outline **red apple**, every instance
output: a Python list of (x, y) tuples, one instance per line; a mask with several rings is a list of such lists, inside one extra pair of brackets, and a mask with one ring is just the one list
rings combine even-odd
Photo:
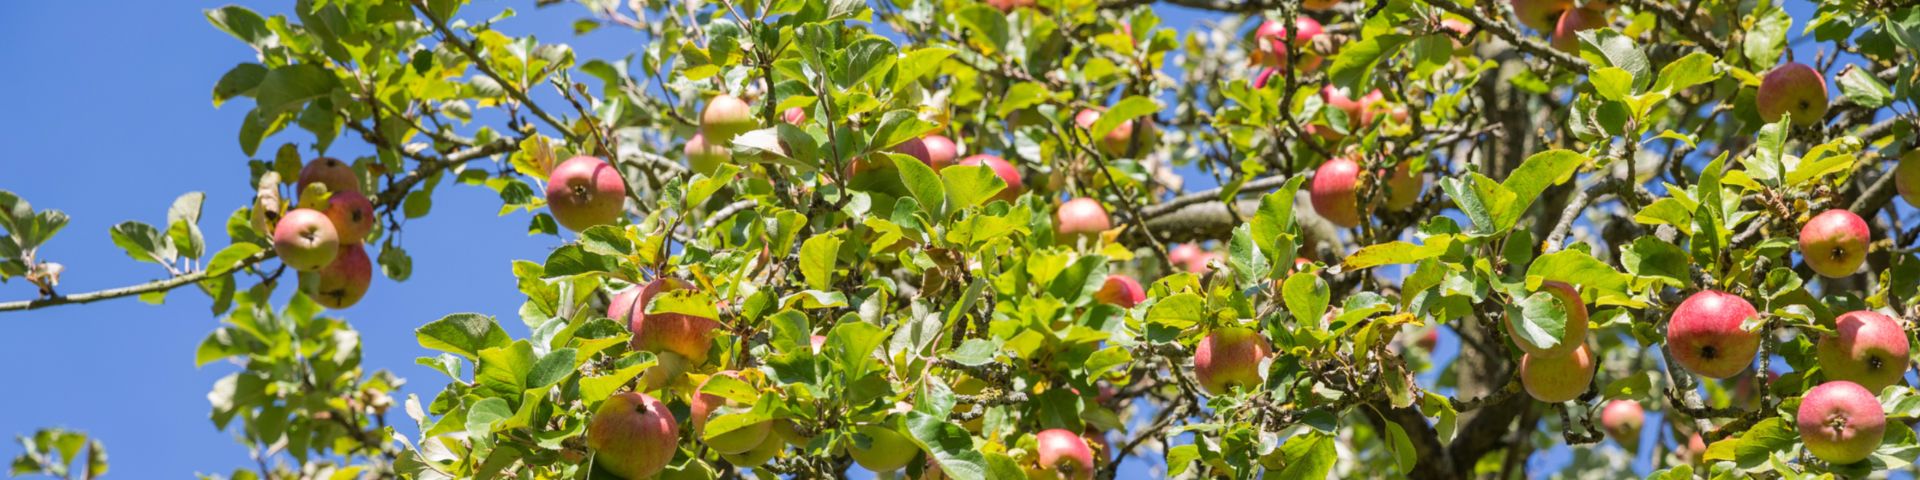
[(1544, 357), (1562, 357), (1583, 346), (1588, 334), (1588, 312), (1575, 287), (1567, 283), (1556, 281), (1547, 281), (1542, 283), (1540, 290), (1548, 293), (1558, 300), (1566, 311), (1566, 319), (1563, 334), (1558, 343), (1550, 347), (1544, 347), (1536, 344), (1520, 333), (1522, 319), (1517, 316), (1508, 315), (1509, 331), (1517, 345), (1527, 353)]
[(1377, 94), (1377, 90), (1365, 95), (1359, 100), (1353, 99), (1345, 89), (1329, 85), (1322, 88), (1321, 96), (1328, 107), (1340, 110), (1344, 112), (1348, 122), (1349, 130), (1356, 130), (1369, 124), (1371, 119), (1366, 113), (1366, 104), (1364, 100)]
[(1574, 53), (1579, 52), (1580, 42), (1577, 33), (1583, 31), (1604, 27), (1607, 22), (1605, 12), (1583, 8), (1572, 8), (1567, 10), (1559, 17), (1552, 35), (1551, 42), (1552, 47), (1563, 52)]
[(1682, 457), (1686, 458), (1688, 463), (1697, 464), (1701, 462), (1708, 447), (1700, 434), (1694, 433), (1689, 439), (1687, 445), (1683, 448), (1679, 450)]
[(1805, 224), (1800, 232), (1800, 250), (1806, 265), (1824, 277), (1843, 278), (1856, 272), (1864, 261), (1871, 235), (1867, 224), (1861, 217), (1845, 209), (1831, 209), (1816, 215)]
[(1345, 228), (1357, 227), (1361, 221), (1357, 197), (1357, 185), (1359, 166), (1354, 160), (1346, 157), (1336, 157), (1325, 162), (1316, 170), (1309, 187), (1310, 199), (1315, 211), (1321, 216), (1338, 226)]
[(985, 0), (988, 5), (1003, 12), (1010, 12), (1016, 9), (1024, 7), (1031, 7), (1036, 5), (1036, 0)]
[(587, 441), (589, 448), (596, 452), (594, 463), (614, 474), (631, 479), (649, 478), (662, 470), (678, 450), (677, 419), (661, 402), (645, 394), (634, 392), (621, 392), (607, 399), (596, 411), (587, 427)]
[(1274, 67), (1264, 67), (1253, 77), (1251, 85), (1256, 89), (1264, 89), (1270, 83), (1284, 78), (1280, 76), (1279, 71)]
[(783, 112), (783, 119), (786, 123), (797, 126), (803, 124), (808, 118), (806, 109), (800, 107), (792, 107)]
[(860, 466), (874, 472), (890, 472), (905, 467), (919, 452), (918, 447), (904, 435), (887, 426), (870, 424), (856, 427), (857, 434), (847, 452)]
[(1196, 345), (1194, 355), (1194, 368), (1197, 379), (1208, 393), (1215, 395), (1227, 394), (1235, 387), (1245, 390), (1258, 389), (1262, 384), (1261, 362), (1269, 355), (1271, 348), (1267, 340), (1256, 331), (1240, 327), (1221, 327), (1212, 331)]
[(997, 156), (988, 154), (978, 154), (965, 158), (960, 165), (973, 166), (986, 165), (1006, 184), (1005, 188), (993, 198), (1013, 204), (1024, 191), (1024, 186), (1020, 172), (1016, 167), (1007, 161)]
[(1830, 381), (1814, 387), (1804, 394), (1795, 419), (1802, 442), (1815, 457), (1835, 465), (1851, 464), (1867, 459), (1881, 443), (1887, 426), (1887, 419), (1881, 404), (1872, 392), (1857, 384), (1845, 381)]
[(738, 135), (755, 129), (758, 125), (750, 106), (740, 98), (727, 94), (721, 94), (710, 100), (702, 113), (700, 129), (702, 134), (709, 141), (722, 146), (731, 145), (732, 139)]
[(374, 206), (365, 196), (353, 191), (333, 192), (328, 198), (328, 207), (326, 213), (333, 225), (341, 243), (351, 245), (359, 245), (375, 229), (377, 219), (374, 212)]
[(1093, 454), (1086, 441), (1072, 431), (1064, 429), (1047, 429), (1036, 434), (1038, 468), (1048, 478), (1055, 478), (1081, 480), (1091, 480), (1095, 473)]
[(339, 253), (340, 239), (332, 221), (321, 211), (305, 208), (297, 208), (290, 211), (280, 219), (273, 233), (273, 245), (276, 253), (288, 267), (301, 271), (314, 271), (331, 263)]
[(358, 176), (350, 165), (339, 160), (328, 157), (320, 157), (312, 160), (303, 167), (298, 177), (296, 185), (296, 195), (303, 195), (307, 186), (313, 183), (319, 183), (326, 186), (329, 192), (337, 192), (350, 191), (358, 193), (362, 191)]
[(1203, 252), (1192, 259), (1186, 266), (1187, 270), (1192, 273), (1203, 275), (1211, 271), (1211, 263), (1223, 257), (1217, 252)]
[(1112, 228), (1106, 209), (1097, 200), (1083, 197), (1070, 200), (1062, 204), (1056, 211), (1056, 232), (1061, 239), (1069, 242), (1084, 238), (1096, 238), (1104, 232)]
[(1107, 277), (1103, 285), (1094, 295), (1095, 299), (1099, 302), (1118, 306), (1124, 308), (1131, 308), (1147, 299), (1144, 290), (1138, 281), (1129, 276), (1122, 274), (1114, 274)]
[(1823, 336), (1817, 344), (1818, 362), (1827, 379), (1854, 382), (1872, 392), (1878, 392), (1890, 385), (1901, 383), (1909, 364), (1910, 342), (1901, 324), (1893, 318), (1875, 311), (1861, 310), (1840, 315), (1835, 321), (1835, 334)]
[(332, 309), (345, 309), (357, 303), (369, 289), (372, 273), (372, 264), (362, 245), (341, 245), (335, 259), (317, 272), (313, 299), (322, 306)]
[(1582, 343), (1569, 354), (1562, 356), (1545, 356), (1529, 353), (1522, 356), (1520, 370), (1522, 385), (1529, 395), (1540, 401), (1550, 403), (1566, 402), (1577, 398), (1588, 390), (1595, 372), (1595, 359), (1586, 345)]
[(1563, 12), (1573, 7), (1570, 0), (1510, 0), (1515, 14), (1523, 24), (1541, 33), (1548, 33), (1552, 32)]
[(643, 288), (636, 286), (627, 288), (615, 293), (609, 302), (606, 316), (618, 322), (626, 323), (633, 310), (634, 303)]
[(1184, 267), (1205, 252), (1196, 244), (1192, 243), (1186, 243), (1173, 246), (1169, 251), (1168, 259), (1170, 263)]
[(1625, 449), (1631, 452), (1638, 450), (1638, 444), (1641, 428), (1644, 423), (1644, 410), (1638, 402), (1624, 399), (1616, 399), (1608, 402), (1601, 412), (1600, 419), (1602, 429), (1619, 444)]
[(1393, 169), (1383, 172), (1385, 190), (1382, 194), (1386, 197), (1385, 206), (1388, 210), (1405, 212), (1409, 210), (1418, 202), (1425, 185), (1425, 178), (1422, 174), (1411, 171), (1411, 161), (1401, 161)]
[(712, 175), (719, 170), (722, 165), (731, 160), (732, 154), (728, 147), (707, 142), (705, 136), (701, 134), (695, 134), (682, 149), (689, 168), (694, 172), (706, 175)]
[(1787, 62), (1776, 67), (1765, 75), (1755, 97), (1756, 107), (1763, 120), (1770, 123), (1778, 121), (1783, 114), (1791, 114), (1791, 123), (1796, 126), (1807, 126), (1821, 123), (1828, 108), (1828, 89), (1821, 74), (1808, 65), (1795, 62)]
[(552, 216), (562, 226), (577, 233), (593, 226), (614, 224), (623, 214), (625, 199), (625, 183), (618, 170), (603, 160), (589, 156), (576, 156), (560, 164), (550, 173), (546, 191), (546, 196)]
[(1920, 150), (1910, 150), (1902, 154), (1894, 171), (1896, 188), (1901, 198), (1911, 206), (1920, 207)]
[(1285, 67), (1290, 64), (1287, 51), (1289, 38), (1296, 54), (1301, 56), (1298, 66), (1302, 72), (1313, 72), (1321, 65), (1323, 58), (1312, 49), (1313, 41), (1323, 34), (1324, 28), (1318, 21), (1306, 16), (1298, 16), (1291, 31), (1283, 22), (1272, 20), (1265, 21), (1255, 32), (1255, 39), (1257, 47), (1251, 56), (1261, 63), (1275, 67)]
[(660, 294), (694, 287), (686, 282), (670, 277), (661, 277), (641, 287), (632, 304), (630, 326), (633, 333), (632, 348), (660, 353), (667, 352), (678, 354), (693, 365), (705, 364), (711, 345), (711, 340), (721, 325), (713, 319), (678, 313), (646, 313), (649, 304), (653, 297)]
[(937, 171), (956, 164), (958, 153), (958, 147), (950, 138), (940, 135), (929, 135), (921, 139), (928, 155), (926, 161)]
[[(1109, 155), (1117, 157), (1123, 157), (1127, 155), (1132, 147), (1136, 123), (1140, 126), (1143, 135), (1141, 148), (1143, 152), (1152, 146), (1152, 136), (1154, 129), (1150, 116), (1143, 116), (1130, 121), (1119, 124), (1100, 140), (1099, 149)], [(1076, 114), (1075, 121), (1079, 127), (1090, 130), (1100, 117), (1102, 112), (1090, 109), (1082, 109)]]
[(1747, 369), (1758, 351), (1761, 334), (1742, 330), (1742, 323), (1757, 315), (1755, 308), (1741, 297), (1715, 290), (1704, 290), (1689, 297), (1675, 309), (1667, 327), (1667, 343), (1675, 362), (1692, 372), (1709, 378), (1722, 379), (1731, 377)]
[(741, 405), (718, 395), (699, 393), (712, 378), (723, 376), (740, 379), (738, 372), (729, 370), (717, 373), (704, 381), (690, 400), (690, 415), (695, 436), (711, 448), (724, 454), (738, 454), (745, 453), (761, 445), (768, 435), (772, 426), (772, 422), (760, 422), (709, 438), (704, 434), (704, 429), (709, 419), (720, 406), (725, 405), (731, 408), (751, 408), (751, 405)]
[(1439, 327), (1429, 329), (1417, 340), (1416, 345), (1423, 350), (1431, 352), (1436, 348), (1439, 338)]

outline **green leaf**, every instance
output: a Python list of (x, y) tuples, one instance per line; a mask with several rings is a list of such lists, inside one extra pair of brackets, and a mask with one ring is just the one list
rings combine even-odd
[(266, 77), (268, 70), (263, 66), (257, 63), (242, 63), (231, 69), (218, 80), (212, 92), (212, 101), (214, 106), (218, 107), (227, 100), (237, 97), (255, 95), (256, 88)]
[(1596, 70), (1589, 76), (1589, 80), (1599, 95), (1604, 98), (1614, 101), (1623, 101), (1632, 94), (1633, 80), (1632, 74), (1618, 67), (1605, 67)]
[(946, 199), (945, 189), (940, 177), (931, 167), (911, 156), (894, 153), (887, 153), (897, 167), (901, 180), (915, 200), (936, 214), (944, 211), (942, 208)]
[(1519, 215), (1515, 210), (1525, 210), (1514, 205), (1521, 201), (1514, 192), (1494, 181), (1476, 172), (1469, 172), (1465, 178), (1451, 177), (1441, 179), (1439, 185), (1469, 219), (1474, 226), (1473, 233), (1480, 235), (1493, 235), (1510, 228)]
[(267, 41), (274, 36), (263, 17), (251, 10), (244, 7), (230, 5), (215, 9), (207, 10), (205, 14), (209, 22), (221, 30), (255, 47), (264, 47)]
[(1103, 138), (1114, 129), (1122, 124), (1143, 116), (1149, 116), (1159, 110), (1159, 104), (1149, 97), (1135, 95), (1125, 98), (1100, 114), (1098, 120), (1092, 125), (1091, 130), (1092, 137), (1096, 139)]
[(477, 359), (482, 349), (506, 346), (513, 340), (498, 324), (492, 317), (474, 313), (462, 313), (449, 315), (416, 329), (416, 336), (421, 346), (429, 349), (459, 354), (471, 359)]
[(138, 261), (168, 264), (178, 257), (171, 239), (149, 224), (129, 220), (115, 226), (110, 231), (112, 241), (119, 246), (132, 258)]
[(959, 480), (988, 479), (986, 458), (974, 444), (973, 437), (965, 428), (947, 421), (947, 413), (943, 411), (936, 415), (918, 411), (911, 411), (906, 414), (906, 424), (908, 436), (939, 465), (942, 475)]
[[(477, 384), (498, 396), (507, 397), (516, 397), (529, 386), (526, 382), (537, 360), (530, 343), (526, 340), (517, 340), (506, 346), (482, 349), (479, 353), (479, 359), (475, 379)], [(569, 366), (572, 359), (567, 358)]]
[(972, 33), (964, 37), (968, 44), (979, 50), (979, 54), (990, 56), (1008, 47), (1010, 26), (1004, 13), (984, 3), (970, 3), (953, 12), (954, 23), (961, 29)]
[(984, 165), (972, 166), (958, 165), (946, 167), (938, 172), (946, 193), (949, 211), (956, 214), (964, 209), (979, 205), (1009, 187), (990, 167)]
[(1548, 188), (1568, 181), (1580, 167), (1589, 161), (1588, 157), (1577, 152), (1561, 149), (1555, 149), (1530, 155), (1519, 167), (1514, 170), (1502, 184), (1520, 200), (1518, 208), (1513, 209), (1523, 211)]
[(1791, 424), (1779, 417), (1772, 417), (1761, 421), (1740, 435), (1735, 452), (1735, 461), (1742, 470), (1757, 471), (1767, 468), (1776, 455), (1789, 455), (1794, 446), (1800, 442), (1800, 436)]
[(1388, 427), (1390, 442), (1388, 446), (1393, 454), (1400, 473), (1410, 475), (1416, 465), (1418, 453), (1404, 429), (1400, 424), (1392, 422), (1384, 422)]
[(579, 382), (581, 400), (591, 405), (607, 399), (629, 382), (657, 363), (652, 353), (642, 351), (629, 354), (627, 358), (622, 358), (623, 362), (633, 358), (641, 359), (619, 367), (613, 372), (605, 375), (581, 378)]
[(1534, 261), (1527, 271), (1529, 288), (1536, 288), (1539, 281), (1553, 280), (1581, 286), (1585, 289), (1591, 289), (1602, 292), (1595, 296), (1603, 301), (1610, 296), (1617, 297), (1616, 300), (1625, 300), (1630, 277), (1615, 270), (1589, 253), (1575, 249), (1569, 249), (1541, 256)]
[(1043, 103), (1058, 96), (1049, 91), (1045, 85), (1034, 82), (1021, 82), (1010, 86), (1004, 96), (999, 99), (996, 109), (996, 116), (1006, 118), (1020, 111)]
[(1343, 265), (1350, 270), (1356, 270), (1391, 264), (1406, 264), (1417, 263), (1425, 259), (1437, 257), (1447, 252), (1452, 245), (1453, 235), (1435, 235), (1425, 239), (1426, 244), (1418, 245), (1403, 241), (1396, 241), (1372, 245), (1363, 248), (1343, 260)]
[(572, 348), (564, 348), (550, 352), (543, 356), (533, 365), (526, 378), (526, 389), (539, 389), (554, 385), (565, 379), (575, 371), (576, 359), (576, 350)]
[(1753, 179), (1764, 183), (1777, 185), (1784, 171), (1785, 142), (1791, 130), (1790, 119), (1783, 116), (1779, 121), (1764, 125), (1760, 128), (1752, 155), (1741, 159), (1741, 163), (1745, 166), (1748, 174)]
[(1283, 284), (1283, 298), (1288, 311), (1297, 322), (1318, 325), (1321, 317), (1327, 310), (1331, 295), (1330, 287), (1317, 273), (1299, 272), (1290, 276)]
[(237, 268), (240, 262), (257, 254), (265, 249), (259, 245), (250, 243), (238, 243), (227, 246), (215, 254), (205, 265), (206, 270), (210, 276), (218, 276)]
[(1631, 74), (1635, 91), (1644, 88), (1652, 83), (1653, 75), (1648, 58), (1631, 39), (1610, 28), (1593, 29), (1577, 33), (1582, 45), (1581, 55), (1597, 67), (1617, 67)]
[(809, 287), (818, 290), (830, 290), (833, 273), (837, 266), (837, 256), (843, 241), (839, 235), (839, 230), (827, 235), (817, 235), (807, 239), (803, 244), (800, 252), (801, 272)]
[(1335, 85), (1345, 87), (1355, 91), (1365, 91), (1365, 82), (1376, 77), (1374, 70), (1383, 60), (1394, 55), (1410, 40), (1409, 36), (1398, 34), (1367, 35), (1360, 41), (1348, 43), (1340, 48), (1340, 53), (1334, 57), (1329, 71), (1329, 77)]
[(1337, 451), (1334, 439), (1327, 435), (1316, 432), (1310, 432), (1289, 437), (1281, 448), (1285, 461), (1285, 466), (1276, 478), (1303, 479), (1311, 478), (1315, 479), (1326, 478), (1338, 461)]
[(167, 223), (169, 227), (169, 239), (179, 249), (182, 256), (192, 259), (198, 259), (204, 254), (205, 248), (203, 235), (197, 224), (200, 218), (205, 197), (204, 192), (190, 192), (177, 198), (170, 207), (167, 216)]
[(1621, 264), (1630, 274), (1654, 280), (1672, 288), (1684, 288), (1690, 284), (1691, 278), (1688, 269), (1693, 259), (1680, 247), (1653, 236), (1640, 236), (1631, 244), (1621, 248)]
[(312, 64), (301, 63), (274, 68), (267, 73), (256, 88), (255, 96), (258, 109), (264, 117), (277, 117), (282, 114), (299, 110), (305, 103), (313, 99), (327, 95), (339, 88), (338, 80), (328, 69)]
[(1692, 86), (1713, 81), (1719, 78), (1721, 74), (1717, 67), (1716, 58), (1706, 53), (1695, 52), (1663, 66), (1651, 90), (1671, 92), (1685, 89)]
[(496, 426), (506, 421), (512, 417), (513, 413), (507, 401), (501, 398), (484, 398), (473, 404), (468, 410), (465, 425), (465, 429), (469, 436), (476, 438), (490, 438)]
[(1149, 308), (1146, 317), (1147, 322), (1160, 324), (1176, 329), (1184, 329), (1196, 325), (1201, 319), (1205, 318), (1205, 300), (1196, 294), (1183, 292), (1161, 299)]
[(1560, 345), (1565, 334), (1568, 315), (1566, 308), (1555, 295), (1544, 291), (1533, 293), (1520, 302), (1518, 315), (1508, 315), (1510, 329), (1513, 335), (1526, 340), (1530, 343), (1543, 349), (1551, 349)]
[(1757, 72), (1768, 70), (1777, 64), (1787, 45), (1787, 35), (1794, 21), (1787, 12), (1777, 5), (1768, 5), (1763, 12), (1754, 12), (1751, 16), (1759, 18), (1746, 33), (1745, 39), (1741, 44), (1743, 53), (1752, 65), (1752, 70)]

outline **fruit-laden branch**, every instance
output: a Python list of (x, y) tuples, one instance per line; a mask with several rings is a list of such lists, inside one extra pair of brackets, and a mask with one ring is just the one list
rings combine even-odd
[(1514, 45), (1521, 50), (1546, 60), (1558, 66), (1580, 73), (1588, 72), (1592, 66), (1586, 61), (1576, 56), (1560, 51), (1537, 39), (1522, 35), (1514, 30), (1511, 25), (1501, 21), (1496, 21), (1485, 16), (1475, 8), (1454, 3), (1449, 0), (1427, 2), (1430, 5), (1466, 18), (1478, 29), (1490, 32), (1504, 41)]
[(1681, 34), (1706, 49), (1708, 53), (1718, 57), (1723, 57), (1726, 47), (1722, 40), (1715, 38), (1699, 28), (1701, 24), (1695, 20), (1695, 11), (1682, 11), (1674, 6), (1663, 3), (1657, 0), (1626, 0), (1626, 4), (1640, 10), (1650, 11), (1665, 24), (1672, 27)]
[[(211, 269), (140, 284), (77, 294), (1, 303), (0, 311), (19, 311), (71, 304), (78, 304), (165, 291), (240, 271), (276, 256), (273, 250), (267, 249), (245, 258), (228, 268), (219, 270)], [(420, 163), (420, 167), (391, 182), (389, 187), (378, 194), (376, 207), (389, 210), (398, 206), (412, 188), (427, 177), (446, 169), (489, 156), (511, 151), (516, 143), (503, 139), (482, 146), (453, 152), (443, 159), (429, 159)]]

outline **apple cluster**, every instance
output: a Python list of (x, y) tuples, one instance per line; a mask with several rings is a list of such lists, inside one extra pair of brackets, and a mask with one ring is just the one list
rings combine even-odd
[(286, 266), (299, 272), (301, 289), (318, 304), (331, 309), (344, 309), (356, 304), (368, 290), (372, 275), (372, 263), (362, 243), (376, 228), (374, 205), (362, 192), (360, 178), (351, 165), (333, 158), (320, 157), (306, 163), (295, 182), (300, 201), (287, 210), (278, 193), (279, 176), (269, 173), (260, 179), (252, 214), (253, 226), (261, 231), (270, 231), (274, 251)]

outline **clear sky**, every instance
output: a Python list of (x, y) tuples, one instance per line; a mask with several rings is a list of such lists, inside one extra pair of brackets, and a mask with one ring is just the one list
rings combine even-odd
[[(61, 209), (73, 218), (69, 226), (41, 251), (41, 257), (67, 266), (60, 290), (71, 294), (163, 278), (160, 266), (132, 261), (109, 240), (108, 228), (127, 219), (161, 224), (170, 201), (189, 190), (208, 193), (202, 224), (211, 253), (227, 243), (222, 222), (253, 195), (236, 132), (251, 102), (243, 99), (218, 110), (210, 103), (212, 85), (232, 65), (254, 60), (251, 49), (209, 25), (202, 12), (227, 2), (122, 0), (95, 2), (0, 2), (0, 49), (8, 64), (0, 85), (8, 100), (0, 106), (0, 187), (23, 196), (39, 209)], [(245, 447), (213, 428), (205, 395), (215, 380), (236, 369), (227, 363), (193, 366), (194, 347), (217, 325), (206, 296), (191, 288), (176, 290), (162, 306), (129, 299), (0, 315), (0, 435), (28, 433), (42, 426), (60, 426), (85, 431), (106, 443), (116, 478), (178, 478), (197, 473), (223, 473), (253, 464)], [(401, 390), (429, 400), (445, 378), (412, 361), (429, 353), (414, 342), (413, 328), (452, 312), (478, 312), (495, 316), (518, 337), (526, 335), (515, 314), (523, 298), (514, 288), (509, 261), (542, 258), (562, 241), (552, 236), (526, 236), (527, 215), (495, 216), (500, 201), (489, 189), (449, 184), (436, 192), (432, 215), (405, 223), (405, 244), (414, 260), (413, 278), (399, 284), (377, 275), (369, 293), (357, 306), (337, 313), (361, 332), (366, 366), (392, 370), (413, 382)], [(510, 6), (521, 15), (499, 25), (505, 31), (574, 45), (581, 58), (619, 58), (638, 46), (637, 36), (610, 28), (586, 37), (573, 37), (568, 26), (586, 12), (573, 2), (537, 10), (531, 2), (478, 0), (467, 11), (491, 13)], [(1209, 17), (1190, 10), (1161, 7), (1167, 25), (1184, 30)], [(344, 135), (329, 153), (343, 159), (371, 153), (363, 144)], [(34, 297), (29, 283), (0, 284), (0, 301)], [(298, 131), (268, 139), (260, 149), (267, 154), (283, 142), (308, 143), (311, 138)], [(292, 2), (241, 2), (264, 14), (286, 13)], [(1563, 450), (1535, 458), (1535, 466), (1551, 469)], [(1123, 472), (1123, 477), (1146, 475), (1145, 464), (1135, 460)], [(1796, 0), (1793, 16), (1804, 21), (1812, 9)], [(19, 453), (17, 445), (0, 446), (0, 460)], [(1452, 352), (1454, 340), (1446, 335), (1440, 351)], [(395, 408), (395, 425), (410, 425)]]

